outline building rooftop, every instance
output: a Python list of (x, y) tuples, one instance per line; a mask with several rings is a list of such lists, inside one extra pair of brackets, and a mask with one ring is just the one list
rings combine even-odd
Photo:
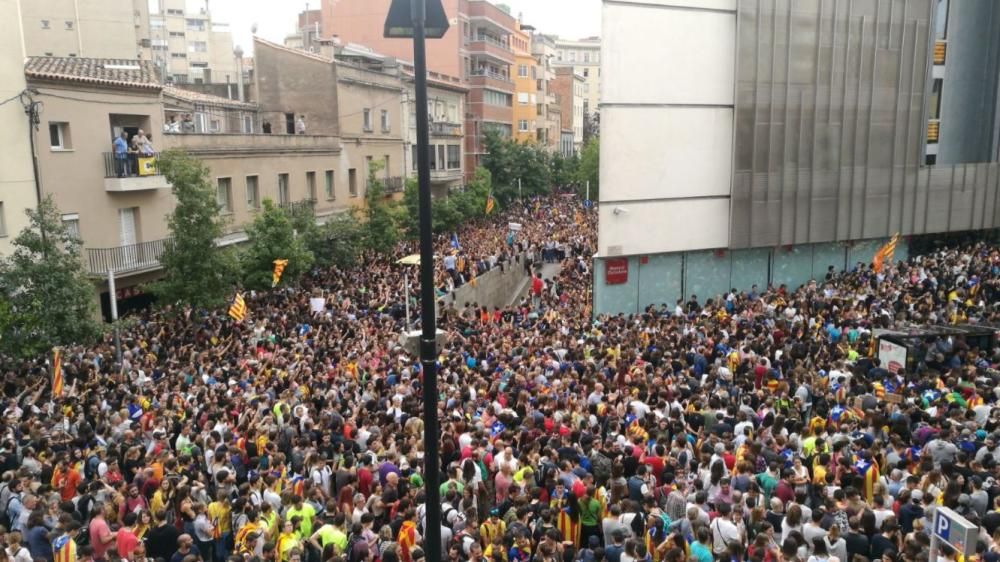
[(254, 42), (276, 49), (284, 51), (325, 63), (333, 63), (334, 59), (312, 52), (300, 49), (289, 47), (263, 39), (258, 36), (253, 37)]
[(183, 89), (172, 86), (164, 86), (163, 91), (164, 95), (181, 101), (197, 104), (231, 108), (248, 109), (257, 110), (257, 105), (252, 103), (242, 102), (241, 101)]
[(72, 57), (29, 57), (25, 64), (25, 74), (28, 78), (60, 80), (111, 86), (123, 86), (136, 88), (159, 89), (163, 86), (159, 80), (154, 66), (151, 61), (124, 59), (103, 59)]

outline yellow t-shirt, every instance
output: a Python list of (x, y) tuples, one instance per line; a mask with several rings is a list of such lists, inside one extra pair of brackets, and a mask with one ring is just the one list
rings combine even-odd
[(208, 518), (218, 530), (221, 533), (227, 533), (231, 531), (231, 518), (230, 516), (231, 508), (228, 503), (220, 502), (216, 501), (209, 504), (207, 508)]

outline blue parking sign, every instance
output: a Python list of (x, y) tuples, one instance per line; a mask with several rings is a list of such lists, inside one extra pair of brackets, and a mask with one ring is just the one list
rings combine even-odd
[(975, 551), (978, 534), (978, 527), (951, 509), (939, 506), (935, 509), (932, 529), (933, 537), (948, 544), (964, 556), (968, 556)]

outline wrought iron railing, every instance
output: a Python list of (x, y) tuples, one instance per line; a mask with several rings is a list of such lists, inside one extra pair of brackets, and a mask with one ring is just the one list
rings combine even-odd
[(317, 201), (314, 199), (304, 199), (299, 201), (280, 203), (278, 206), (283, 209), (292, 214), (303, 212), (314, 214)]
[(160, 260), (170, 238), (156, 240), (108, 248), (87, 248), (87, 268), (90, 273), (97, 275), (103, 275), (112, 270), (117, 273), (126, 273), (160, 267)]

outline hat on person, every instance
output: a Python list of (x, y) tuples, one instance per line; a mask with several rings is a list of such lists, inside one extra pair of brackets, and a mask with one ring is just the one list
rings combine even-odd
[(911, 492), (911, 500), (914, 502), (918, 502), (922, 500), (923, 498), (923, 493), (921, 490), (917, 489)]

